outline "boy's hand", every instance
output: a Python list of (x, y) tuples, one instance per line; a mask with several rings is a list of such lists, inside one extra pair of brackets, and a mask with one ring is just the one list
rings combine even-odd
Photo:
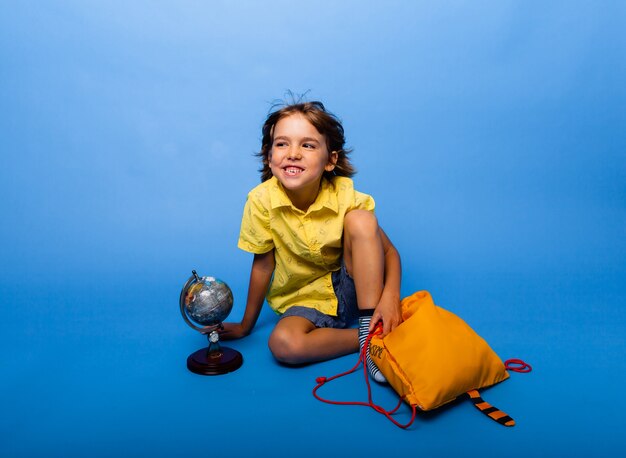
[(369, 333), (373, 330), (378, 322), (382, 320), (383, 330), (381, 337), (385, 336), (398, 326), (402, 321), (401, 305), (399, 297), (392, 297), (384, 292), (383, 293), (378, 305), (375, 309), (370, 322)]
[(220, 339), (227, 340), (232, 340), (241, 338), (246, 336), (250, 333), (246, 331), (241, 323), (223, 323), (222, 325), (223, 329), (217, 331), (219, 332)]

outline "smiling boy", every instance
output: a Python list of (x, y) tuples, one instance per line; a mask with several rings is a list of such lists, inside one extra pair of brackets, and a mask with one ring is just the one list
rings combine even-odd
[[(270, 114), (263, 127), (262, 149), (259, 155), (263, 162), (262, 183), (250, 192), (244, 209), (238, 247), (254, 254), (245, 313), (241, 323), (224, 323), (223, 338), (238, 338), (249, 334), (256, 322), (265, 298), (272, 309), (281, 317), (270, 336), (269, 347), (276, 359), (287, 364), (298, 364), (329, 359), (357, 351), (376, 322), (383, 321), (383, 336), (400, 324), (400, 283), (401, 271), (399, 254), (379, 225), (374, 213), (374, 201), (371, 196), (356, 191), (350, 178), (355, 173), (344, 148), (345, 141), (342, 124), (317, 101), (287, 106)], [(384, 377), (368, 358), (368, 367), (375, 380), (384, 381)], [(347, 327), (359, 316), (359, 330)]]

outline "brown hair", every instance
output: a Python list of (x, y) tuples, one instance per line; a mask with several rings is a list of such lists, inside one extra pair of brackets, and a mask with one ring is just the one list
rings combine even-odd
[(344, 130), (342, 124), (333, 114), (327, 111), (322, 103), (317, 101), (299, 103), (287, 104), (270, 112), (262, 128), (262, 143), (261, 150), (256, 155), (262, 160), (261, 177), (263, 182), (273, 177), (269, 164), (269, 156), (273, 142), (273, 136), (274, 128), (279, 120), (293, 114), (301, 114), (322, 134), (326, 136), (327, 148), (329, 152), (336, 151), (339, 156), (333, 172), (324, 171), (323, 176), (329, 179), (333, 176), (342, 176), (351, 177), (357, 172), (347, 157), (353, 150), (344, 148), (345, 143)]

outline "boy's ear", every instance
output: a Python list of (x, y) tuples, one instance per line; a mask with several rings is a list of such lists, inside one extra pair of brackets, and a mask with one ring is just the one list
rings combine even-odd
[(329, 160), (326, 166), (325, 165), (325, 170), (329, 172), (333, 170), (335, 167), (338, 160), (338, 152), (336, 151), (332, 151), (329, 155)]

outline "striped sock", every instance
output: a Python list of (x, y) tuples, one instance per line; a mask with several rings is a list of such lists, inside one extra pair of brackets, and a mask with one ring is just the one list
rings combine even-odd
[[(373, 313), (373, 309), (368, 311), (360, 311), (363, 313), (369, 313), (369, 315), (359, 316), (359, 342), (360, 350), (362, 351), (367, 339), (368, 335), (368, 330), (371, 319), (371, 314)], [(379, 369), (372, 360), (370, 356), (369, 347), (366, 352), (366, 356), (367, 366), (370, 374), (373, 379), (377, 382), (382, 383), (386, 383), (387, 381), (383, 374), (381, 373)]]

